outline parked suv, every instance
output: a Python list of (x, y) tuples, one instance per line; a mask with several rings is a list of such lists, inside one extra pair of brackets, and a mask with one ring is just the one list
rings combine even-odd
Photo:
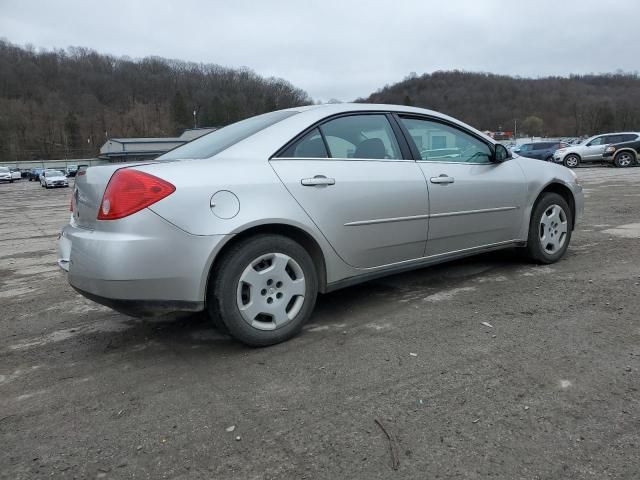
[(553, 157), (554, 162), (561, 163), (570, 168), (576, 168), (580, 163), (587, 162), (600, 162), (604, 160), (603, 155), (607, 145), (636, 140), (640, 138), (640, 134), (636, 132), (622, 132), (618, 133), (612, 133), (597, 135), (589, 138), (579, 144), (560, 149), (556, 151)]
[(617, 167), (628, 167), (632, 165), (637, 165), (638, 157), (640, 154), (640, 138), (636, 139), (636, 140), (613, 144), (606, 147), (603, 157), (604, 161), (611, 161)]
[(569, 143), (554, 141), (556, 142), (537, 142), (524, 144), (512, 150), (520, 156), (525, 157), (549, 161), (553, 161), (553, 155), (556, 150), (569, 146)]

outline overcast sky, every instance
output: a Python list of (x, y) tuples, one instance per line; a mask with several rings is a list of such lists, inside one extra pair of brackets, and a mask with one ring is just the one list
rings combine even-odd
[(263, 75), (280, 77), (305, 90), (316, 100), (338, 99), (346, 101), (367, 95), (388, 83), (399, 81), (411, 72), (422, 73), (446, 69), (491, 72), (533, 77), (574, 73), (592, 73), (638, 70), (640, 62), (640, 41), (637, 34), (640, 16), (640, 0), (370, 0), (366, 1), (334, 0), (310, 1), (302, 0), (152, 1), (137, 0), (103, 1), (83, 0), (0, 0), (0, 36), (20, 45), (31, 44), (38, 48), (85, 46), (103, 53), (138, 58), (151, 55), (235, 67), (246, 66)]

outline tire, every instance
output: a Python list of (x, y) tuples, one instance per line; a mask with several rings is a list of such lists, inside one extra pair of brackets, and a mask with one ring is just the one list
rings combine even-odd
[(574, 154), (569, 154), (564, 158), (563, 162), (564, 166), (565, 166), (569, 168), (575, 168), (579, 166), (580, 162), (580, 158), (578, 155)]
[(530, 223), (526, 251), (527, 257), (536, 263), (545, 264), (555, 263), (565, 254), (571, 239), (573, 220), (573, 213), (565, 199), (557, 193), (546, 192), (540, 196), (533, 208)]
[(247, 239), (231, 247), (216, 266), (216, 273), (210, 284), (207, 294), (207, 307), (214, 324), (222, 324), (233, 338), (249, 346), (258, 347), (273, 345), (287, 340), (298, 334), (312, 313), (317, 296), (318, 286), (317, 272), (311, 256), (301, 245), (287, 237), (269, 234)]
[(550, 156), (546, 158), (545, 161), (553, 163), (553, 156)]
[(632, 166), (636, 162), (635, 155), (628, 151), (623, 151), (616, 154), (614, 158), (613, 163), (616, 167), (623, 168)]

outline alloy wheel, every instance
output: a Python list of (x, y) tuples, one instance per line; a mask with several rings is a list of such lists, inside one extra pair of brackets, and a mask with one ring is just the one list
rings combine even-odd
[(570, 168), (575, 168), (578, 164), (579, 163), (576, 157), (572, 155), (566, 158), (566, 166)]
[(617, 161), (618, 166), (623, 167), (627, 167), (631, 165), (633, 160), (631, 155), (626, 152), (622, 152), (624, 153), (619, 154)]

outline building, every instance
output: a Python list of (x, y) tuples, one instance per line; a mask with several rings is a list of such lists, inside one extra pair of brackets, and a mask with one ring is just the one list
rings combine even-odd
[(150, 160), (155, 158), (170, 150), (213, 131), (217, 128), (201, 128), (187, 129), (178, 137), (154, 138), (110, 138), (100, 149), (99, 158), (113, 163), (120, 162), (127, 162), (143, 160)]

